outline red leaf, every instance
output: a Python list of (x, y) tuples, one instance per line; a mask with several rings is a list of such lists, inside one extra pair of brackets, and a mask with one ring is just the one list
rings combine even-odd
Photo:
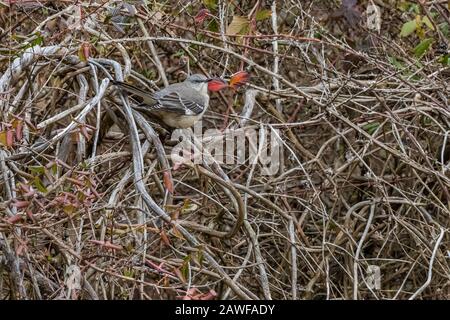
[(123, 247), (119, 245), (112, 244), (112, 243), (108, 241), (90, 240), (90, 242), (96, 244), (100, 246), (108, 249), (119, 250), (123, 250)]
[(101, 195), (96, 191), (97, 190), (91, 187), (90, 189), (93, 194), (94, 194), (97, 199), (100, 199), (101, 197)]
[(200, 297), (200, 300), (213, 300), (216, 296), (217, 298), (217, 294), (214, 290), (210, 290), (209, 292)]
[(29, 192), (33, 189), (30, 186), (21, 182), (19, 182), (19, 187), (25, 192)]
[(160, 234), (162, 241), (168, 246), (170, 246), (170, 241), (166, 234), (164, 230), (162, 230)]
[(83, 181), (75, 179), (70, 177), (66, 177), (66, 180), (73, 183), (74, 184), (78, 186), (83, 187), (85, 186), (85, 183)]
[(16, 139), (19, 141), (22, 140), (23, 134), (23, 127), (22, 123), (18, 123), (15, 131), (16, 135)]
[(172, 179), (171, 175), (169, 171), (164, 171), (163, 174), (163, 179), (164, 185), (168, 191), (172, 194), (174, 193), (174, 188)]
[(185, 278), (180, 270), (180, 269), (177, 268), (175, 269), (174, 270), (175, 275), (179, 278), (178, 279), (184, 283), (186, 283), (186, 279)]
[(30, 191), (22, 194), (24, 196), (22, 197), (28, 198), (33, 196), (37, 193), (33, 190)]
[(22, 244), (20, 244), (16, 249), (16, 255), (18, 256), (22, 256), (24, 249), (25, 251), (25, 246)]
[(201, 293), (198, 289), (194, 288), (192, 288), (187, 291), (186, 290), (186, 295), (181, 299), (184, 300), (213, 300), (216, 296), (217, 298), (217, 293), (213, 290), (211, 290), (207, 293)]
[(28, 198), (34, 196), (36, 193), (36, 191), (30, 186), (23, 183), (19, 183), (19, 191), (22, 191), (22, 195), (24, 198)]
[(14, 141), (14, 132), (12, 130), (8, 129), (6, 132), (6, 144), (9, 148), (10, 147), (13, 145)]
[(196, 299), (198, 290), (195, 288), (189, 288), (191, 289), (187, 290), (186, 294), (183, 298), (182, 300), (199, 300), (197, 299)]
[(219, 91), (227, 87), (229, 87), (228, 86), (225, 81), (219, 78), (217, 78), (210, 80), (208, 83), (208, 90), (212, 91), (214, 92)]
[(12, 123), (13, 127), (15, 130), (15, 134), (16, 140), (20, 141), (22, 139), (23, 135), (23, 122), (21, 119), (17, 118), (15, 119), (14, 119)]
[(201, 9), (197, 14), (194, 19), (194, 20), (196, 24), (201, 24), (206, 18), (206, 17), (210, 15), (210, 11), (207, 9)]
[(229, 86), (233, 88), (234, 89), (236, 89), (246, 84), (250, 79), (250, 74), (245, 71), (240, 71), (231, 76), (229, 84)]
[(158, 265), (147, 259), (145, 261), (147, 265), (148, 265), (158, 271), (162, 273), (167, 273), (165, 274), (173, 275), (173, 273), (172, 273), (167, 270), (162, 268), (164, 264), (164, 262)]
[(80, 129), (80, 133), (87, 139), (85, 140), (90, 140), (90, 137), (88, 132), (86, 126), (81, 125), (79, 129)]
[(104, 245), (105, 248), (116, 250), (123, 250), (123, 247), (121, 245), (117, 245), (113, 244), (108, 241), (106, 241)]
[(78, 55), (81, 61), (86, 62), (89, 58), (91, 56), (90, 53), (90, 44), (85, 42), (83, 43), (82, 43), (78, 51)]
[(7, 219), (6, 221), (11, 224), (15, 224), (22, 221), (23, 220), (23, 216), (21, 214), (17, 214)]
[(30, 220), (34, 221), (35, 220), (34, 217), (33, 212), (29, 209), (27, 209), (26, 212), (26, 214)]
[(27, 207), (30, 203), (29, 201), (22, 201), (14, 199), (13, 202), (13, 204), (15, 207), (20, 209), (21, 208)]

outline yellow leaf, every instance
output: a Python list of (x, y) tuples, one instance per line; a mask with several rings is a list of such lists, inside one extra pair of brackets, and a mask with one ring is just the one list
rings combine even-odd
[(422, 18), (422, 21), (429, 29), (434, 31), (435, 30), (433, 25), (428, 17), (429, 16), (426, 16)]
[(184, 236), (181, 233), (175, 226), (172, 227), (173, 235), (176, 237), (181, 240), (185, 240)]
[(249, 26), (249, 20), (245, 17), (237, 16), (233, 16), (233, 20), (232, 21), (227, 28), (226, 33), (230, 35), (233, 35), (242, 34), (246, 32)]
[(182, 214), (186, 214), (197, 211), (199, 207), (197, 204), (193, 204), (185, 203), (182, 208), (181, 212)]
[(63, 210), (67, 215), (72, 216), (74, 212), (75, 208), (73, 205), (69, 204), (63, 206)]
[(272, 14), (271, 10), (265, 9), (257, 12), (255, 16), (256, 21), (260, 21), (263, 20), (270, 18)]
[(4, 131), (0, 131), (0, 145), (3, 145), (7, 147), (11, 147), (13, 144), (14, 143), (13, 132), (11, 129), (7, 129)]
[(7, 144), (6, 131), (0, 131), (0, 143), (1, 145), (5, 145), (6, 146)]

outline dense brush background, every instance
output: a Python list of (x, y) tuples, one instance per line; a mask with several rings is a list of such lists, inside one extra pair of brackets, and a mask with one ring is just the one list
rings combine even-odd
[[(377, 0), (293, 1), (163, 1), (34, 1), (4, 0), (0, 2), (0, 299), (411, 299), (447, 299), (450, 293), (449, 223), (450, 213), (449, 1), (381, 1)], [(122, 98), (108, 82), (108, 74), (151, 91), (185, 79), (190, 71), (227, 77), (243, 69), (252, 75), (249, 84), (236, 90), (227, 89), (211, 95), (211, 104), (202, 124), (205, 128), (235, 129), (245, 125), (279, 131), (283, 144), (282, 166), (275, 175), (262, 175), (261, 164), (177, 165), (169, 157), (173, 143), (152, 123), (126, 109), (133, 101)]]

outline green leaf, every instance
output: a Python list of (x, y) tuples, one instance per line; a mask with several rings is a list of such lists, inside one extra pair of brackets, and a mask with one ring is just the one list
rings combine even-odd
[(399, 9), (404, 12), (413, 12), (417, 14), (421, 13), (420, 12), (420, 8), (419, 5), (416, 4), (411, 2), (412, 1), (395, 1), (398, 2), (397, 7)]
[(219, 32), (219, 25), (216, 20), (210, 20), (209, 24), (208, 22), (208, 27), (207, 27), (209, 31), (214, 32)]
[(407, 11), (409, 8), (411, 4), (410, 2), (406, 1), (401, 1), (397, 4), (397, 8), (403, 12)]
[(364, 126), (363, 129), (369, 133), (369, 134), (373, 134), (379, 126), (381, 124), (378, 122), (372, 122), (374, 123), (370, 123)]
[(429, 48), (433, 41), (433, 39), (431, 38), (427, 38), (423, 40), (414, 48), (414, 54), (417, 58), (421, 58), (426, 52)]
[(213, 10), (217, 8), (217, 0), (203, 0), (203, 2), (207, 8), (208, 7), (211, 10)]
[(322, 33), (318, 32), (315, 32), (313, 36), (314, 38), (318, 39), (322, 39), (323, 36)]
[(44, 39), (42, 35), (40, 33), (36, 33), (36, 38), (31, 41), (31, 46), (42, 45), (44, 43)]
[(185, 280), (189, 278), (189, 264), (192, 257), (190, 256), (192, 255), (188, 255), (183, 259), (183, 263), (180, 269), (181, 274)]
[(447, 37), (450, 35), (450, 28), (448, 23), (445, 22), (440, 24), (439, 23), (438, 27), (446, 38)]
[(148, 79), (155, 79), (156, 77), (155, 73), (151, 70), (150, 69), (146, 69), (142, 71), (143, 75)]
[(226, 33), (230, 35), (244, 34), (248, 29), (249, 27), (249, 20), (245, 17), (237, 16), (233, 16), (233, 20), (232, 21), (227, 28)]
[(395, 57), (390, 57), (389, 55), (388, 59), (391, 64), (397, 69), (399, 70), (404, 68), (404, 64)]
[(418, 14), (420, 13), (420, 8), (418, 4), (411, 4), (409, 11)]
[(424, 16), (422, 19), (422, 23), (424, 23), (429, 29), (434, 31), (435, 30), (434, 25), (433, 25), (428, 17), (429, 16)]
[(180, 49), (182, 50), (178, 50), (174, 55), (173, 53), (173, 57), (181, 57), (185, 55), (185, 54), (184, 50)]
[(33, 181), (33, 185), (37, 188), (36, 189), (43, 193), (46, 193), (47, 191), (46, 187), (43, 184), (40, 178), (39, 177), (35, 177)]
[(46, 173), (45, 172), (45, 167), (43, 166), (30, 166), (27, 168), (31, 171), (30, 172), (38, 175)]
[(443, 55), (439, 60), (439, 62), (445, 66), (446, 66), (450, 65), (450, 61), (449, 57), (450, 57), (447, 53), (446, 55)]
[(199, 250), (197, 253), (197, 261), (200, 267), (204, 266), (203, 265), (204, 257), (203, 250)]
[(43, 45), (44, 41), (44, 39), (42, 35), (38, 32), (34, 34), (34, 38), (31, 41), (24, 45), (24, 46), (20, 49), (25, 50), (32, 47), (39, 45)]
[(133, 278), (135, 273), (134, 274), (134, 270), (130, 268), (127, 268), (123, 271), (123, 275), (130, 278)]
[(424, 126), (428, 126), (432, 124), (433, 122), (431, 118), (430, 117), (426, 117), (426, 116), (422, 118), (422, 122)]
[(400, 37), (406, 37), (413, 33), (416, 29), (417, 28), (417, 24), (415, 20), (411, 20), (403, 24), (400, 34)]
[(258, 11), (255, 16), (256, 21), (261, 21), (270, 18), (272, 13), (271, 10), (265, 9)]
[(56, 175), (57, 173), (58, 167), (56, 163), (54, 163), (51, 167), (51, 171), (53, 175)]

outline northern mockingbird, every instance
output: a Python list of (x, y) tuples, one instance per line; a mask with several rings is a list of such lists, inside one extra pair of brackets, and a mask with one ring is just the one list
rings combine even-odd
[(167, 126), (174, 128), (186, 128), (190, 127), (202, 117), (208, 107), (209, 101), (208, 88), (213, 91), (218, 91), (227, 86), (223, 80), (216, 78), (208, 78), (200, 74), (195, 74), (190, 76), (183, 82), (173, 84), (159, 91), (152, 93), (147, 92), (134, 86), (118, 81), (112, 81), (113, 84), (126, 91), (135, 94), (143, 99), (143, 102), (134, 108), (134, 109), (154, 115), (161, 119)]

